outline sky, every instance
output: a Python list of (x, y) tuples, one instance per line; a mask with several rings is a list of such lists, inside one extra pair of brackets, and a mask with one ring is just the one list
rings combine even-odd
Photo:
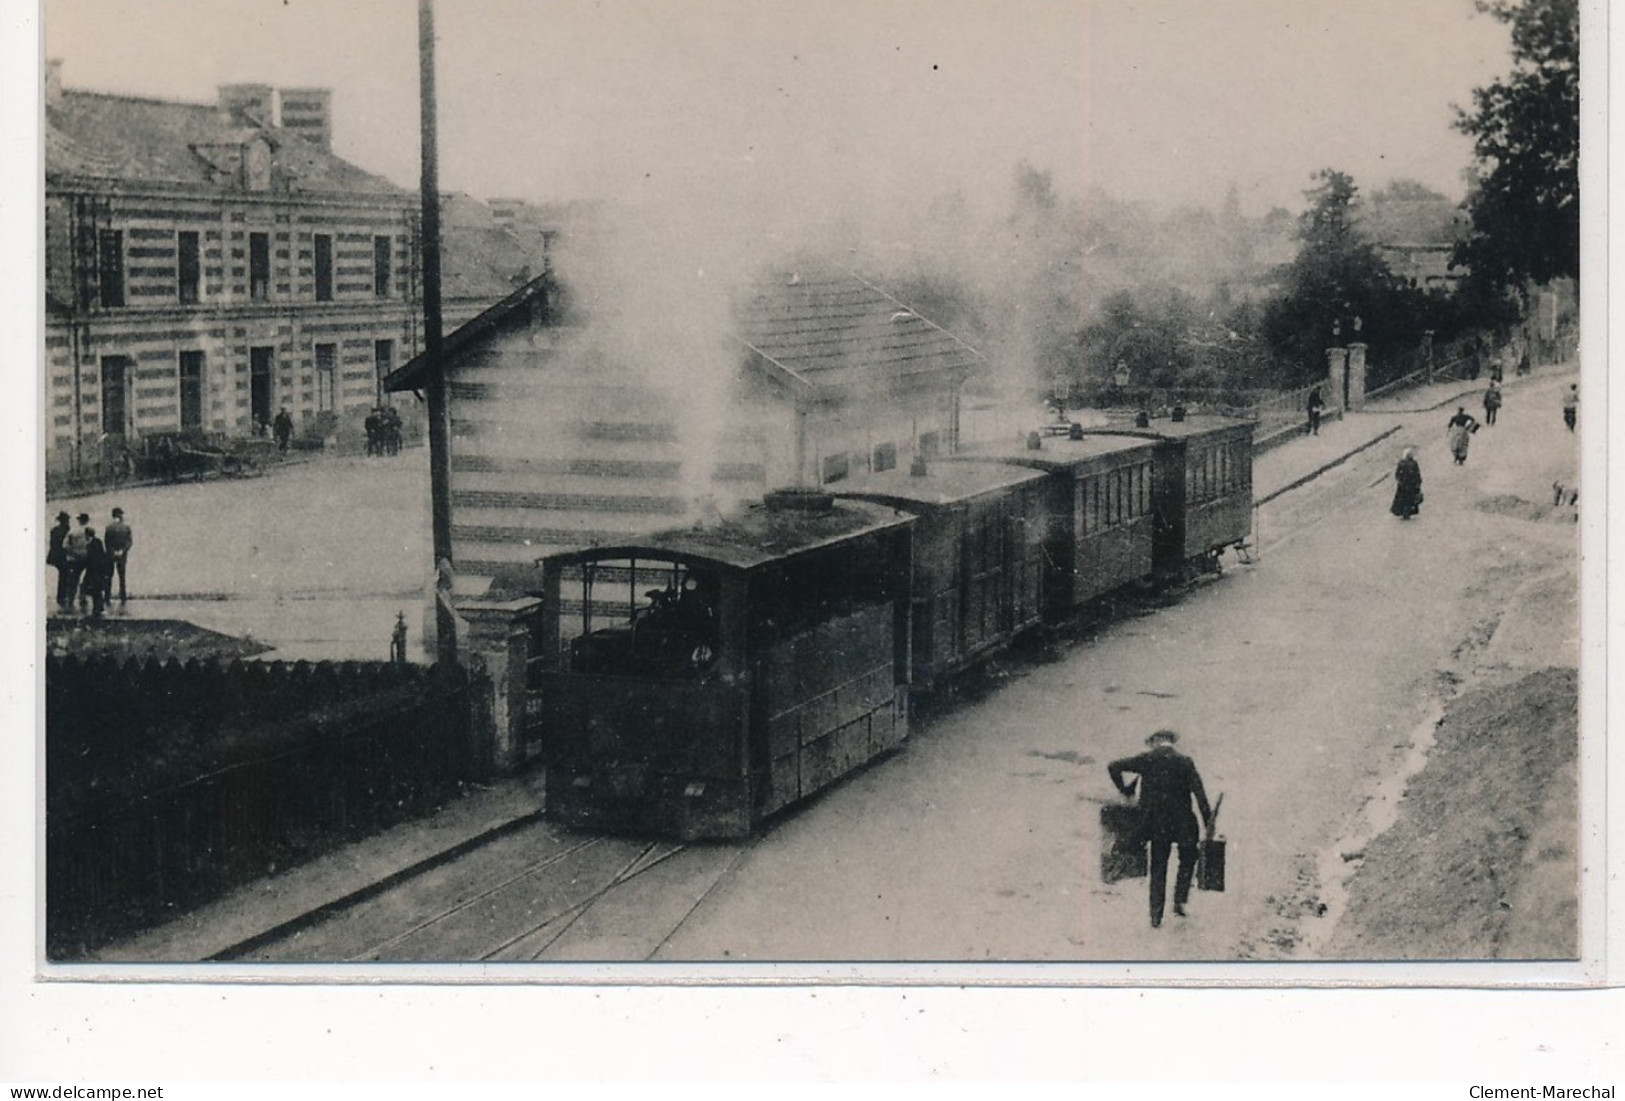
[[(1406, 176), (1459, 199), (1471, 146), (1451, 128), (1452, 104), (1470, 105), (1472, 88), (1509, 69), (1507, 29), (1463, 0), (505, 0), (442, 0), (436, 7), (441, 186), (485, 197), (709, 203), (747, 218), (836, 217), (855, 209), (882, 216), (953, 193), (979, 205), (1007, 203), (1016, 163), (1050, 172), (1060, 193), (1079, 196), (1091, 187), (1158, 206), (1217, 205), (1233, 182), (1246, 213), (1300, 208), (1313, 171), (1328, 166), (1348, 171), (1366, 189)], [(417, 4), (405, 0), (49, 0), (44, 7), (44, 54), (63, 60), (66, 86), (205, 103), (228, 81), (333, 88), (335, 150), (360, 165), (415, 188), (418, 168)]]

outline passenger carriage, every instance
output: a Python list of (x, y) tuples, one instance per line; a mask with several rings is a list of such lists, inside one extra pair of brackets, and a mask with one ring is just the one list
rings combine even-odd
[(639, 542), (554, 555), (542, 561), (541, 682), (548, 814), (571, 826), (691, 839), (745, 836), (761, 819), (808, 796), (904, 740), (907, 734), (909, 537), (913, 518), (873, 504), (790, 492), (731, 519), (641, 538)]
[(1151, 574), (1153, 561), (1152, 493), (1154, 445), (1149, 441), (1107, 436), (1052, 438), (1035, 432), (1022, 447), (977, 448), (951, 457), (950, 462), (999, 462), (1046, 473), (1044, 493), (1045, 616), (1055, 620), (1064, 619), (1096, 598)]
[(1156, 470), (1153, 500), (1157, 531), (1155, 568), (1159, 579), (1180, 579), (1188, 568), (1217, 569), (1220, 555), (1228, 546), (1243, 549), (1252, 528), (1253, 488), (1252, 461), (1253, 423), (1212, 414), (1153, 421), (1148, 427), (1115, 427), (1087, 432), (1090, 438), (1140, 438), (1154, 441)]
[(1047, 534), (1047, 477), (1042, 471), (1005, 464), (977, 462), (929, 462), (921, 459), (910, 469), (894, 468), (825, 487), (839, 498), (870, 501), (917, 516), (913, 537), (913, 575), (911, 599), (913, 673), (915, 686), (931, 687), (999, 649), (1043, 620), (1045, 538)]

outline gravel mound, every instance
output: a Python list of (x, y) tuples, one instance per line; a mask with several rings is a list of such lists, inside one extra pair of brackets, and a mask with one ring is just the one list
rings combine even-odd
[(1551, 798), (1572, 780), (1578, 740), (1576, 669), (1548, 667), (1508, 684), (1469, 691), (1453, 703), (1442, 720), (1427, 765), (1411, 782), (1395, 824), (1366, 848), (1363, 862), (1350, 887), (1348, 907), (1326, 953), (1333, 958), (1398, 959), (1575, 958), (1578, 952), (1574, 915), (1534, 904), (1544, 896), (1573, 900), (1578, 880), (1577, 830), (1572, 801)]

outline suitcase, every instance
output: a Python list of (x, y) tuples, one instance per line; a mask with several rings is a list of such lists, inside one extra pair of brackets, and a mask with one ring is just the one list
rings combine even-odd
[(1102, 828), (1101, 876), (1103, 883), (1111, 884), (1122, 879), (1145, 877), (1148, 873), (1148, 855), (1142, 829), (1139, 807), (1121, 803), (1110, 803), (1101, 805), (1100, 819)]
[(1217, 817), (1224, 798), (1222, 792), (1213, 805), (1208, 837), (1200, 842), (1197, 875), (1197, 884), (1200, 890), (1221, 892), (1225, 891), (1226, 857), (1226, 840), (1216, 832)]
[(1225, 888), (1226, 858), (1226, 841), (1222, 837), (1203, 840), (1200, 844), (1197, 880), (1200, 890), (1223, 892)]

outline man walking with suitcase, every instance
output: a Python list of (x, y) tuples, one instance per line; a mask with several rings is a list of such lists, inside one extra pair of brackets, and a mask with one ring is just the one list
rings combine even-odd
[[(1174, 914), (1184, 917), (1199, 853), (1200, 832), (1192, 806), (1193, 796), (1203, 825), (1211, 832), (1213, 814), (1194, 761), (1175, 750), (1179, 734), (1167, 729), (1155, 732), (1147, 739), (1148, 751), (1109, 763), (1108, 770), (1112, 782), (1123, 795), (1132, 797), (1138, 784), (1142, 829), (1149, 846), (1149, 898), (1151, 927), (1160, 927), (1165, 905), (1167, 870), (1171, 846), (1178, 845), (1178, 864), (1174, 900)], [(1139, 779), (1135, 782), (1125, 783), (1123, 773), (1134, 773)]]

